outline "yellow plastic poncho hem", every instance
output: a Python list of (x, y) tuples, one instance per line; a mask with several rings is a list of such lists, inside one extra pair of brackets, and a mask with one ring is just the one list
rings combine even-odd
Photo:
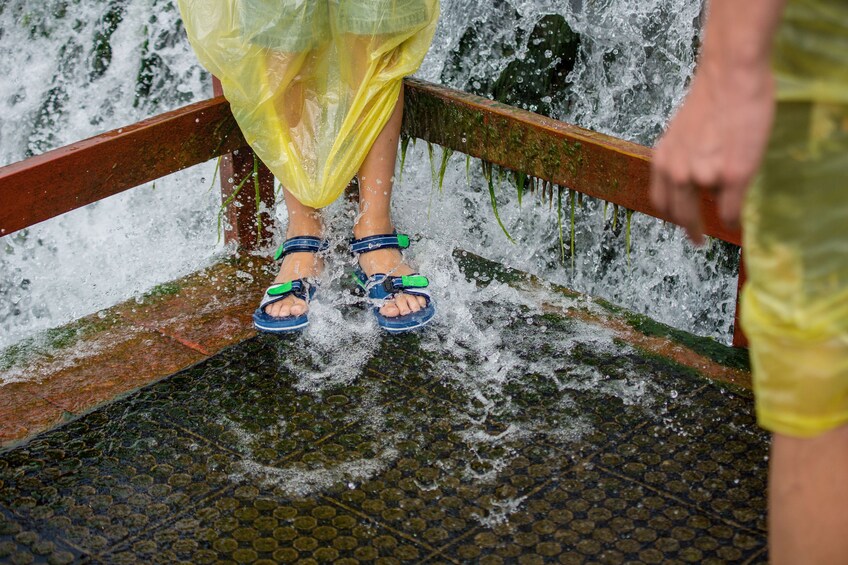
[(439, 0), (191, 0), (178, 0), (189, 40), (201, 63), (221, 81), (224, 93), (247, 142), (273, 173), (300, 202), (316, 209), (335, 201), (359, 169), (373, 143), (392, 115), (402, 87), (402, 79), (418, 70), (432, 40), (439, 13)]
[(749, 339), (757, 413), (760, 424), (769, 431), (796, 437), (811, 437), (848, 423), (848, 4), (842, 0), (790, 0), (776, 41), (775, 68), (779, 91), (775, 126), (760, 175), (747, 197), (744, 221), (744, 252), (748, 278), (742, 301), (742, 324)]

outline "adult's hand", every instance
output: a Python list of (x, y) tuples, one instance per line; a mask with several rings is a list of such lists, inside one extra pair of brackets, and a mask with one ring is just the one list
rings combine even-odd
[(708, 20), (703, 53), (688, 96), (656, 146), (652, 170), (650, 195), (652, 206), (686, 229), (690, 238), (699, 245), (703, 240), (703, 222), (700, 203), (703, 190), (710, 191), (717, 195), (720, 218), (727, 227), (738, 228), (745, 194), (759, 167), (768, 139), (774, 115), (774, 85), (769, 63), (770, 38), (777, 20), (779, 1), (771, 2), (771, 11), (765, 11), (768, 2), (737, 5), (733, 2), (713, 0)]

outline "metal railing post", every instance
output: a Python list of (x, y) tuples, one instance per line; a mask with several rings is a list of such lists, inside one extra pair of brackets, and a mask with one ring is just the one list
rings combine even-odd
[[(258, 158), (248, 145), (232, 152), (221, 156), (220, 175), (222, 202), (226, 204), (225, 220), (229, 227), (225, 231), (225, 244), (235, 243), (239, 251), (254, 251), (273, 237), (273, 217), (269, 211), (273, 210), (275, 202), (274, 177), (268, 168)], [(213, 78), (213, 88), (215, 96), (224, 95), (218, 78)], [(258, 177), (258, 191), (253, 175)], [(233, 197), (237, 189), (239, 193)]]

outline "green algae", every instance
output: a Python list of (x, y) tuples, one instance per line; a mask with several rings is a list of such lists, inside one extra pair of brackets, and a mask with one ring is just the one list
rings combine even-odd
[(410, 136), (404, 135), (401, 137), (400, 150), (400, 163), (399, 182), (402, 182), (407, 154), (410, 141), (412, 139)]
[(220, 167), (222, 162), (223, 156), (218, 156), (216, 159), (216, 164), (209, 187), (208, 192), (211, 192), (215, 185), (216, 180), (219, 176)]
[(231, 194), (224, 201), (219, 209), (217, 220), (217, 232), (218, 242), (220, 242), (223, 234), (223, 219), (227, 209), (235, 200), (246, 182), (251, 176), (245, 176), (236, 186)]
[(143, 299), (153, 299), (177, 295), (183, 287), (178, 282), (165, 282), (154, 287), (146, 293), (144, 294)]
[(558, 186), (557, 193), (557, 219), (560, 248), (560, 258), (562, 263), (565, 264), (565, 248), (563, 227), (562, 214), (562, 188)]
[(118, 321), (117, 316), (106, 311), (103, 318), (97, 315), (92, 316), (55, 328), (45, 330), (32, 337), (27, 338), (4, 349), (0, 350), (0, 371), (7, 371), (14, 368), (23, 367), (38, 359), (52, 359), (62, 350), (72, 347), (84, 339), (114, 326)]
[[(600, 298), (592, 298), (592, 303), (599, 306), (645, 336), (665, 338), (685, 347), (723, 366), (750, 372), (750, 365), (747, 349), (730, 347), (719, 342), (712, 338), (699, 336), (672, 327), (652, 319), (646, 315), (637, 313)], [(538, 282), (537, 278), (522, 271), (516, 270), (465, 251), (456, 251), (454, 254), (463, 272), (475, 272), (484, 273), (483, 278), (490, 278), (518, 288), (529, 282)], [(551, 291), (568, 298), (582, 297), (583, 295), (561, 285), (551, 284), (547, 286)]]
[(484, 258), (476, 254), (461, 250), (456, 250), (453, 254), (461, 271), (468, 277), (473, 273), (478, 273), (473, 278), (479, 285), (483, 285), (492, 280), (513, 286), (523, 285), (536, 279), (531, 275), (527, 273)]
[(492, 209), (496, 220), (504, 233), (511, 243), (515, 243), (515, 241), (509, 233), (502, 221), (498, 212), (493, 175), (492, 164), (485, 161), (483, 161), (483, 172), (487, 182), (488, 186)]
[(521, 207), (522, 203), (523, 196), (525, 191), (525, 184), (528, 177), (524, 173), (516, 172), (514, 173), (515, 187), (516, 191), (518, 200), (519, 207)]
[(616, 307), (617, 313), (634, 329), (647, 336), (665, 338), (684, 346), (697, 353), (721, 365), (732, 368), (750, 371), (750, 363), (747, 349), (735, 348), (722, 344), (711, 338), (698, 336), (672, 327), (652, 319), (647, 316)]
[(452, 149), (443, 146), (442, 151), (442, 157), (439, 169), (438, 176), (438, 189), (441, 194), (443, 191), (444, 179), (449, 160), (453, 153)]
[(235, 187), (232, 192), (224, 201), (219, 209), (217, 219), (217, 241), (220, 242), (223, 232), (223, 224), (224, 216), (229, 206), (234, 205), (242, 189), (248, 180), (252, 179), (254, 191), (255, 217), (255, 221), (257, 232), (257, 243), (261, 243), (263, 230), (261, 190), (259, 169), (261, 162), (254, 152), (253, 155), (253, 168), (251, 173), (243, 178)]
[(263, 227), (261, 213), (261, 204), (262, 206), (259, 178), (259, 160), (255, 153), (253, 155), (253, 171), (252, 175), (254, 184), (254, 201), (256, 205), (255, 214), (255, 221), (257, 229), (257, 244), (261, 243)]

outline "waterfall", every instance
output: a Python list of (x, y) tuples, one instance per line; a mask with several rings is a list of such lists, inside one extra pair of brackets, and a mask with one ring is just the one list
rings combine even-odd
[[(442, 0), (442, 16), (433, 46), (417, 76), (421, 78), (489, 96), (592, 129), (650, 145), (681, 98), (693, 69), (702, 6), (699, 0)], [(700, 250), (688, 245), (681, 231), (646, 216), (617, 211), (587, 197), (575, 207), (575, 260), (561, 261), (556, 208), (526, 197), (520, 207), (506, 180), (498, 188), (498, 212), (518, 244), (510, 244), (493, 218), (480, 164), (472, 163), (467, 180), (465, 157), (455, 153), (449, 161), (443, 193), (431, 185), (431, 165), (425, 143), (419, 142), (411, 151), (394, 202), (398, 224), (405, 229), (468, 250), (621, 305), (683, 329), (727, 341), (730, 335), (735, 298), (736, 251), (717, 241)], [(0, 7), (0, 162), (6, 164), (211, 96), (210, 77), (196, 62), (186, 41), (173, 0), (44, 0), (5, 0)], [(226, 252), (216, 237), (216, 216), (221, 197), (213, 175), (214, 163), (204, 164), (91, 205), (0, 239), (0, 348), (141, 294), (158, 284), (188, 274), (216, 261)]]

